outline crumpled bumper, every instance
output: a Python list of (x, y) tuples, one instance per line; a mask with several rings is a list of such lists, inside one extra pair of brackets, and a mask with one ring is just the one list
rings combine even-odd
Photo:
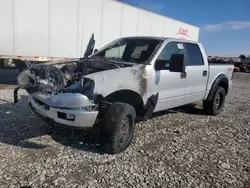
[(85, 128), (93, 127), (95, 123), (98, 113), (98, 111), (89, 111), (82, 109), (75, 109), (77, 110), (69, 109), (64, 109), (60, 108), (52, 107), (38, 100), (32, 96), (29, 97), (29, 102), (32, 109), (41, 116), (45, 118), (51, 119), (56, 122), (60, 124), (61, 124), (74, 127)]

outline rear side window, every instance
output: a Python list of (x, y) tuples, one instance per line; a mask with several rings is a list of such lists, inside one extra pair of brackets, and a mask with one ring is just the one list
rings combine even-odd
[(196, 44), (189, 43), (185, 43), (185, 47), (188, 55), (188, 59), (187, 64), (189, 66), (195, 66), (204, 65), (203, 59), (199, 46)]

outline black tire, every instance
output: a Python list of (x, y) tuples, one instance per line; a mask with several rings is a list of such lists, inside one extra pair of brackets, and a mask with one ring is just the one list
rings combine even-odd
[(103, 122), (101, 127), (100, 136), (101, 137), (100, 144), (101, 149), (105, 152), (110, 154), (114, 154), (119, 153), (127, 149), (131, 144), (134, 132), (135, 127), (135, 123), (136, 113), (134, 107), (128, 104), (119, 102), (116, 102), (111, 105), (108, 109), (106, 113), (103, 118)]
[(0, 59), (0, 69), (4, 69), (5, 68), (4, 59)]
[(206, 113), (210, 115), (217, 115), (223, 110), (225, 102), (225, 91), (223, 87), (217, 86), (216, 91), (213, 97), (212, 96), (212, 100), (207, 100), (203, 101), (203, 108)]

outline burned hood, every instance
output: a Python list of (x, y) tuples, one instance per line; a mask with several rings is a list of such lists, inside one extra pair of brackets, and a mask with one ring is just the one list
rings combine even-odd
[[(147, 98), (146, 94), (147, 92), (147, 82), (146, 65), (137, 65), (124, 67), (120, 67), (115, 64), (92, 60), (86, 60), (82, 62), (70, 62), (60, 66), (59, 68), (54, 65), (39, 64), (31, 67), (22, 72), (18, 77), (18, 83), (20, 87), (27, 90), (27, 92), (31, 94), (39, 92), (45, 94), (61, 96), (53, 99), (53, 103), (62, 104), (67, 97), (67, 95), (59, 95), (61, 93), (75, 93), (77, 98), (81, 94), (94, 101), (96, 95), (105, 97), (114, 92), (122, 90), (132, 90), (139, 94), (145, 102)], [(43, 99), (47, 104), (48, 99)], [(55, 105), (62, 107), (65, 105)]]
[[(67, 87), (70, 87), (70, 92), (76, 87), (82, 87), (82, 85), (80, 84), (89, 85), (88, 79), (81, 80), (85, 75), (97, 72), (104, 71), (112, 69), (116, 69), (120, 67), (110, 63), (106, 63), (103, 59), (102, 61), (94, 59), (87, 59), (83, 60), (70, 62), (49, 63), (33, 65), (22, 72), (20, 74), (18, 77), (18, 85), (22, 88), (27, 90), (27, 92), (31, 94), (38, 91), (46, 93), (56, 94), (61, 92), (68, 91)], [(82, 92), (78, 90), (73, 92)]]
[(57, 93), (61, 91), (65, 87), (66, 83), (66, 81), (64, 73), (59, 69), (51, 65), (38, 64), (30, 67), (22, 72), (20, 74), (17, 79), (18, 85), (22, 88), (27, 90), (31, 94), (38, 91), (44, 92)]

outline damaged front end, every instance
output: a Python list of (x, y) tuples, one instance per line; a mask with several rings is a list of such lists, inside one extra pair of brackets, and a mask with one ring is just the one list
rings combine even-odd
[(92, 79), (84, 77), (86, 70), (92, 73), (99, 70), (92, 68), (90, 71), (90, 67), (86, 66), (86, 62), (71, 62), (69, 63), (55, 65), (45, 64), (40, 64), (32, 66), (22, 72), (18, 77), (18, 83), (19, 87), (15, 89), (14, 94), (15, 103), (18, 101), (18, 89), (25, 89), (29, 94), (29, 101), (31, 108), (40, 115), (46, 118), (52, 119), (55, 122), (71, 126), (80, 127), (89, 127), (93, 126), (98, 114), (98, 104), (94, 102), (99, 98), (94, 95), (95, 82)]

